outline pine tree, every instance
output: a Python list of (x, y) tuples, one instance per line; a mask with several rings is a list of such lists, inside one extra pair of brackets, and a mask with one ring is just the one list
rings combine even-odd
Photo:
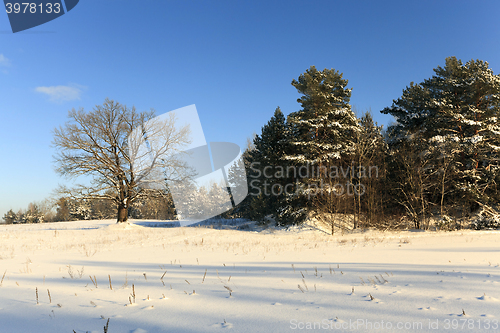
[(69, 202), (68, 204), (70, 217), (73, 219), (80, 220), (90, 220), (92, 216), (91, 203), (87, 200), (77, 200), (75, 199), (70, 201)]
[(173, 196), (178, 198), (181, 200), (177, 200), (175, 204), (176, 216), (178, 220), (194, 218), (199, 215), (198, 203), (196, 201), (197, 191), (197, 187), (195, 183), (191, 180), (185, 180), (187, 181), (180, 182), (175, 186), (173, 192)]
[(56, 218), (55, 216), (55, 221), (69, 221), (71, 217), (70, 214), (69, 202), (67, 198), (59, 198), (56, 203), (57, 207)]
[(196, 206), (198, 211), (194, 212), (193, 217), (198, 218), (202, 218), (206, 216), (209, 216), (210, 212), (210, 208), (212, 208), (208, 192), (206, 187), (204, 186), (200, 186), (195, 193), (195, 197), (194, 202), (196, 202), (196, 205), (191, 205), (192, 207)]
[(216, 216), (221, 214), (221, 212), (225, 212), (229, 209), (229, 204), (227, 201), (228, 191), (226, 187), (220, 185), (215, 182), (212, 182), (208, 191), (206, 194), (207, 206), (207, 216)]
[[(302, 96), (297, 100), (302, 106), (301, 110), (291, 114), (288, 118), (290, 133), (290, 144), (293, 148), (284, 158), (292, 162), (297, 169), (308, 170), (307, 175), (299, 175), (296, 180), (301, 184), (297, 186), (302, 193), (302, 200), (299, 209), (313, 206), (317, 213), (336, 213), (339, 208), (338, 195), (334, 188), (334, 180), (322, 172), (316, 172), (312, 170), (329, 170), (335, 164), (349, 165), (354, 152), (354, 141), (359, 129), (357, 119), (349, 103), (352, 89), (347, 88), (348, 81), (344, 79), (342, 74), (333, 69), (326, 69), (319, 71), (312, 65), (305, 73), (301, 74), (297, 80), (293, 80), (292, 84)], [(317, 190), (322, 187), (320, 194)]]
[(341, 73), (332, 69), (326, 69), (319, 71), (312, 65), (305, 73), (300, 75), (298, 80), (293, 80), (292, 84), (302, 96), (297, 101), (301, 104), (302, 109), (292, 114), (289, 119), (294, 131), (294, 136), (291, 143), (296, 149), (293, 155), (286, 156), (290, 160), (311, 164), (326, 163), (337, 160), (353, 152), (352, 142), (354, 135), (358, 130), (357, 120), (349, 104), (351, 90), (346, 87), (348, 83)]
[[(418, 139), (420, 152), (428, 155), (441, 156), (441, 160), (435, 158), (429, 163), (425, 172), (433, 178), (443, 180), (440, 186), (427, 193), (428, 201), (439, 197), (442, 203), (446, 192), (452, 201), (459, 201), (465, 213), (476, 210), (481, 205), (497, 202), (500, 196), (496, 185), (500, 179), (500, 170), (498, 163), (500, 156), (500, 128), (498, 116), (500, 111), (500, 76), (494, 75), (487, 62), (479, 60), (471, 60), (464, 64), (454, 57), (446, 58), (445, 68), (439, 66), (434, 70), (435, 75), (419, 84), (412, 83), (403, 92), (403, 96), (394, 101), (392, 106), (384, 109), (382, 113), (391, 114), (396, 118), (397, 124), (389, 129), (390, 142), (393, 147)], [(452, 179), (447, 176), (445, 165), (450, 168)]]
[(231, 165), (228, 171), (228, 181), (231, 186), (231, 196), (241, 197), (245, 195), (245, 198), (237, 205), (222, 215), (227, 218), (234, 217), (246, 217), (252, 219), (258, 219), (258, 217), (253, 215), (253, 211), (250, 206), (255, 194), (250, 191), (251, 182), (257, 177), (254, 171), (251, 167), (252, 160), (251, 157), (251, 151), (254, 149), (253, 144), (250, 140), (242, 155), (242, 158), (237, 160), (235, 164)]
[(3, 219), (4, 220), (6, 224), (12, 224), (16, 221), (17, 217), (16, 212), (15, 214), (11, 208), (4, 216)]

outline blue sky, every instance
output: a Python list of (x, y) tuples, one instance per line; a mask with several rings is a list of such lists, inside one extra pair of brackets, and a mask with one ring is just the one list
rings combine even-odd
[(285, 114), (298, 110), (298, 93), (290, 83), (313, 64), (319, 69), (333, 68), (342, 72), (353, 90), (351, 104), (363, 112), (370, 108), (379, 124), (387, 125), (391, 118), (378, 112), (393, 102), (411, 81), (419, 82), (433, 75), (432, 69), (443, 64), (446, 57), (455, 56), (463, 60), (478, 59), (488, 61), (496, 75), (500, 70), (500, 1), (486, 1), (256, 1), (82, 0), (73, 10), (57, 19), (24, 32), (12, 34), (6, 13), (0, 15), (0, 219), (8, 209), (26, 208), (29, 202), (45, 199), (58, 185), (67, 182), (53, 171), (52, 130), (66, 121), (68, 110), (82, 107), (89, 110), (107, 97), (142, 110), (153, 108), (162, 113), (195, 103), (208, 141), (228, 141), (242, 145), (269, 120), (278, 105)]

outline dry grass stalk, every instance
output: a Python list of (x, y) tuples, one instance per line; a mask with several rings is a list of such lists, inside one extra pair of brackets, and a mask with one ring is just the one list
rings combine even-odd
[(104, 333), (108, 333), (109, 324), (109, 320), (110, 320), (108, 317), (106, 325), (104, 327)]
[(308, 291), (308, 288), (306, 284), (305, 279), (302, 279), (304, 285), (307, 291)]
[(226, 286), (223, 286), (229, 291), (229, 295), (231, 298), (232, 294), (232, 289), (230, 287)]
[(133, 291), (131, 295), (133, 299), (133, 303), (137, 302), (136, 301), (135, 286), (136, 285), (132, 284), (132, 291)]
[(3, 282), (4, 279), (7, 271), (6, 269), (5, 271), (0, 282), (0, 286), (2, 286)]
[(94, 274), (94, 278), (91, 278), (93, 277), (89, 275), (90, 278), (95, 287), (97, 288), (97, 283), (95, 275)]

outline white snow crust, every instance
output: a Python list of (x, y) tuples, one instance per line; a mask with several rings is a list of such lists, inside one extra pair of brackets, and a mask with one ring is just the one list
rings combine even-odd
[[(413, 231), (389, 232), (367, 231), (334, 236), (309, 228), (236, 230), (232, 228), (180, 227), (161, 228), (162, 224), (136, 221), (120, 225), (108, 220), (25, 225), (0, 225), (0, 332), (101, 332), (109, 317), (109, 332), (291, 332), (304, 331), (363, 332), (437, 332), (444, 331), (463, 332), (498, 331), (500, 308), (500, 231), (419, 232)], [(397, 325), (404, 325), (405, 329), (396, 329)]]

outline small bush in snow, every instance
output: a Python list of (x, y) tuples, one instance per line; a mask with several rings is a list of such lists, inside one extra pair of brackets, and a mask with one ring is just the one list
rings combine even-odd
[(475, 230), (494, 229), (500, 229), (500, 215), (493, 215), (487, 216), (483, 213), (481, 213), (472, 221), (471, 225)]
[(446, 215), (444, 215), (440, 220), (436, 222), (436, 228), (439, 230), (448, 231), (457, 230), (457, 225), (452, 218)]

